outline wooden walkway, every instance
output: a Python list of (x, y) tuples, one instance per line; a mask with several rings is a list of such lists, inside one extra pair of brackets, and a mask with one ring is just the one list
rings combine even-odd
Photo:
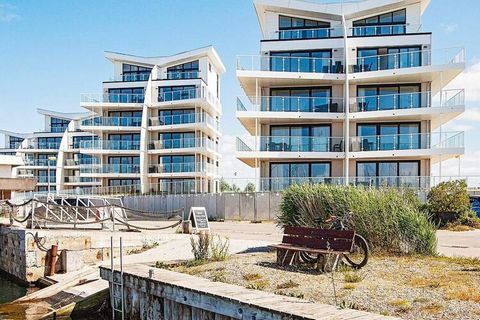
[[(352, 320), (376, 320), (399, 319), (361, 311), (349, 309), (338, 309), (331, 305), (319, 304), (300, 299), (245, 288), (239, 286), (210, 281), (206, 279), (161, 269), (154, 268), (154, 276), (149, 279), (149, 267), (144, 265), (130, 265), (124, 267), (125, 301), (131, 301), (126, 304), (125, 317), (139, 316), (143, 319), (235, 319), (285, 319)], [(110, 270), (106, 268), (101, 268), (101, 277), (107, 281), (110, 277)], [(116, 276), (120, 274), (115, 272)]]

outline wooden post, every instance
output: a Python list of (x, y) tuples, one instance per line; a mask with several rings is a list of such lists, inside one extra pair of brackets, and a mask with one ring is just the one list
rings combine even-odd
[(50, 262), (50, 269), (49, 276), (53, 276), (55, 273), (55, 269), (57, 258), (58, 245), (52, 245), (50, 252), (51, 253)]
[(186, 221), (182, 221), (182, 233), (187, 234), (192, 234), (192, 228), (191, 221), (189, 220), (184, 220)]

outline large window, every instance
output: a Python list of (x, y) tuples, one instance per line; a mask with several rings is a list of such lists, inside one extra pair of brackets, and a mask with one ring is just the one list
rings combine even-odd
[(168, 173), (189, 172), (195, 172), (196, 170), (195, 159), (195, 155), (178, 155), (174, 156), (160, 156), (159, 159), (158, 173)]
[(13, 137), (15, 136), (10, 136), (9, 139), (9, 148), (11, 149), (15, 149), (19, 148), (24, 139), (25, 138)]
[(56, 171), (55, 169), (51, 169), (49, 170), (38, 170), (37, 173), (38, 174), (37, 179), (38, 179), (38, 183), (55, 183), (56, 179)]
[(139, 150), (140, 146), (140, 134), (136, 133), (129, 133), (127, 134), (110, 134), (109, 137), (110, 142), (109, 143), (108, 149), (115, 150)]
[(175, 132), (171, 133), (159, 133), (159, 139), (161, 143), (163, 149), (191, 148), (196, 147), (196, 140), (194, 132)]
[(298, 152), (323, 152), (336, 151), (340, 152), (342, 147), (340, 141), (332, 141), (331, 136), (331, 125), (316, 125), (314, 126), (272, 126), (270, 129), (270, 137), (261, 137), (261, 151), (275, 151)]
[(111, 169), (110, 171), (117, 173), (140, 173), (140, 158), (137, 156), (113, 156), (108, 158), (108, 165), (109, 163)]
[(108, 102), (115, 103), (144, 103), (144, 88), (122, 88), (120, 89), (109, 89)]
[(279, 191), (284, 189), (293, 184), (316, 183), (323, 183), (328, 181), (328, 179), (331, 175), (331, 165), (329, 162), (301, 163), (292, 162), (290, 163), (270, 163), (270, 179), (266, 181), (262, 182), (262, 189), (264, 190)]
[(73, 141), (72, 148), (75, 149), (79, 149), (80, 147), (81, 141), (97, 141), (98, 139), (98, 137), (96, 136), (75, 136), (74, 138), (73, 136)]
[[(421, 85), (417, 84), (406, 84), (404, 85), (394, 85), (372, 86), (361, 86), (357, 87), (357, 111), (363, 112), (364, 111), (391, 110), (400, 109), (420, 108), (422, 105)], [(424, 103), (426, 103), (429, 97), (423, 97)]]
[(323, 50), (321, 51), (310, 51), (288, 52), (272, 52), (270, 55), (270, 71), (293, 72), (320, 73), (331, 73), (336, 72), (338, 66), (333, 66), (332, 59), (332, 54), (331, 50)]
[(280, 15), (279, 18), (279, 39), (310, 39), (327, 38), (331, 36), (330, 31), (330, 23), (328, 22), (284, 16)]
[(366, 36), (387, 35), (391, 35), (406, 34), (406, 10), (404, 9), (393, 12), (391, 12), (376, 16), (354, 21), (353, 24), (353, 36)]
[(50, 128), (50, 132), (58, 133), (60, 132), (64, 132), (67, 128), (70, 122), (70, 120), (61, 119), (52, 117), (50, 120), (51, 123)]
[(420, 132), (420, 123), (384, 123), (380, 124), (358, 124), (357, 127), (358, 145), (356, 151), (367, 151), (390, 150), (404, 150), (421, 149), (426, 143)]
[(195, 109), (180, 109), (176, 110), (160, 110), (158, 119), (160, 125), (164, 125), (181, 124), (195, 123), (196, 121), (195, 113)]
[(60, 142), (61, 144), (62, 137), (39, 137), (38, 139), (37, 137), (38, 145), (38, 149), (58, 149), (60, 146)]
[(197, 98), (196, 90), (196, 86), (176, 86), (172, 87), (159, 87), (159, 92), (158, 101), (160, 102), (169, 101), (173, 101)]
[(418, 187), (420, 184), (420, 165), (419, 161), (387, 161), (383, 162), (357, 162), (357, 184), (361, 184), (369, 186), (413, 187)]
[(132, 81), (148, 81), (152, 68), (139, 66), (128, 64), (123, 64), (122, 69), (123, 73), (122, 76), (122, 80), (125, 81), (131, 82)]
[(200, 61), (196, 60), (194, 61), (182, 64), (167, 68), (167, 78), (171, 80), (182, 79), (191, 79), (198, 78), (199, 76), (199, 62)]
[(330, 98), (331, 96), (331, 87), (326, 88), (279, 88), (271, 89), (271, 95), (269, 103), (262, 103), (262, 111), (285, 112), (338, 112), (339, 108), (338, 103), (332, 103)]
[(417, 46), (411, 47), (378, 48), (363, 48), (357, 50), (357, 63), (353, 68), (353, 72), (364, 72), (382, 70), (417, 67), (422, 66), (422, 54), (421, 47)]

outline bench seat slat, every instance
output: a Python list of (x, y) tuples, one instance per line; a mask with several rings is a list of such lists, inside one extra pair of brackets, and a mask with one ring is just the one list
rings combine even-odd
[(353, 243), (353, 238), (345, 239), (327, 239), (307, 237), (297, 236), (293, 236), (285, 234), (283, 238), (282, 244), (287, 244), (302, 247), (316, 249), (321, 249), (326, 250), (330, 249), (336, 251), (351, 251)]
[(291, 245), (285, 244), (278, 244), (276, 245), (270, 245), (270, 247), (278, 249), (307, 252), (312, 253), (317, 253), (324, 254), (329, 253), (342, 254), (346, 255), (349, 254), (349, 250), (343, 251), (328, 250), (320, 249), (316, 249)]
[(344, 238), (349, 239), (347, 238), (353, 239), (354, 235), (355, 235), (355, 231), (349, 230), (331, 230), (315, 228), (293, 226), (289, 226), (284, 228), (284, 234), (303, 236), (317, 237), (322, 238)]

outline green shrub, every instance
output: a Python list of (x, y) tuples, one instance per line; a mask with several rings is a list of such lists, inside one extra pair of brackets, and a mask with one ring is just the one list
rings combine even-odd
[(226, 237), (224, 241), (220, 236), (211, 236), (210, 243), (210, 259), (213, 261), (223, 261), (227, 259), (229, 255), (229, 239), (227, 238)]
[(402, 192), (395, 189), (376, 189), (370, 190), (349, 186), (318, 185), (293, 185), (284, 191), (278, 221), (280, 226), (304, 226), (317, 227), (314, 220), (318, 217), (325, 219), (333, 215), (340, 216), (349, 212), (353, 212), (353, 222), (355, 230), (366, 238), (372, 250), (402, 253), (435, 254), (436, 250), (436, 243), (435, 228), (430, 222), (427, 215), (419, 210), (420, 203), (412, 192), (406, 191)]
[(192, 252), (194, 256), (194, 260), (201, 261), (208, 260), (210, 256), (209, 248), (210, 246), (210, 240), (211, 238), (209, 234), (204, 232), (201, 232), (197, 238), (193, 236), (190, 238), (191, 242)]
[(192, 236), (190, 240), (191, 240), (191, 246), (195, 261), (223, 261), (227, 259), (229, 255), (229, 240), (227, 237), (224, 241), (220, 236), (211, 235), (205, 232), (201, 232), (197, 237)]
[(449, 223), (466, 225), (474, 227), (478, 222), (475, 212), (471, 208), (470, 200), (467, 188), (467, 183), (463, 180), (453, 180), (455, 181), (444, 182), (432, 188), (427, 196), (427, 204), (425, 205), (425, 209), (432, 217), (435, 223), (442, 227)]

